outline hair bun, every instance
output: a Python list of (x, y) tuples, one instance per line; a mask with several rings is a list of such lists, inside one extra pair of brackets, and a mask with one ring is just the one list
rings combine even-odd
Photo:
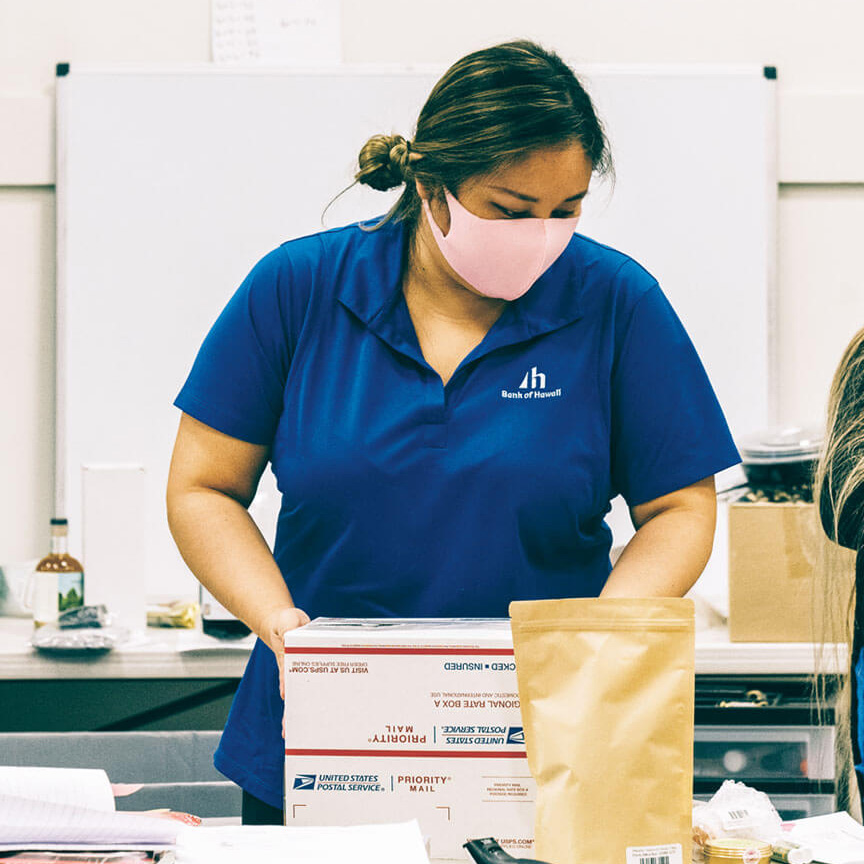
[(357, 181), (380, 191), (386, 191), (404, 183), (407, 169), (410, 160), (409, 145), (403, 136), (394, 134), (392, 135), (375, 135), (368, 140), (361, 150), (358, 159), (359, 169), (355, 176)]

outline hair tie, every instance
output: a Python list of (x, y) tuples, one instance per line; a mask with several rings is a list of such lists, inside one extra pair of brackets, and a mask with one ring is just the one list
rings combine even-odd
[(408, 161), (411, 162), (416, 161), (422, 158), (422, 154), (416, 152), (412, 152), (411, 148), (412, 144), (407, 138), (405, 142), (406, 152), (408, 155)]

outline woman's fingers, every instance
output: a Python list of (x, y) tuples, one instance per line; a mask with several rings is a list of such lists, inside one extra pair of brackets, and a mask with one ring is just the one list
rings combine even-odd
[(266, 620), (267, 637), (266, 642), (276, 657), (279, 676), (279, 687), (280, 695), (284, 700), (284, 634), (289, 631), (308, 624), (310, 619), (306, 612), (294, 606), (286, 607), (272, 611)]

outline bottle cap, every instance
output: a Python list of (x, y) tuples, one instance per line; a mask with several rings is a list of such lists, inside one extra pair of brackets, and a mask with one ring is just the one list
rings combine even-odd
[(786, 850), (785, 854), (788, 864), (810, 864), (814, 860), (815, 854), (811, 848), (804, 846), (791, 847)]
[(53, 526), (68, 526), (68, 520), (65, 518), (52, 518), (49, 523)]

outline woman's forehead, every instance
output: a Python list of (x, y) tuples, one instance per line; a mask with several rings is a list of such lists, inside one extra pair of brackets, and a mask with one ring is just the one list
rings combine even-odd
[(492, 192), (509, 191), (526, 201), (539, 200), (544, 197), (560, 195), (562, 200), (583, 196), (587, 190), (594, 169), (580, 145), (574, 144), (564, 148), (552, 148), (532, 151), (516, 162), (489, 173), (478, 175), (467, 182), (477, 189)]

